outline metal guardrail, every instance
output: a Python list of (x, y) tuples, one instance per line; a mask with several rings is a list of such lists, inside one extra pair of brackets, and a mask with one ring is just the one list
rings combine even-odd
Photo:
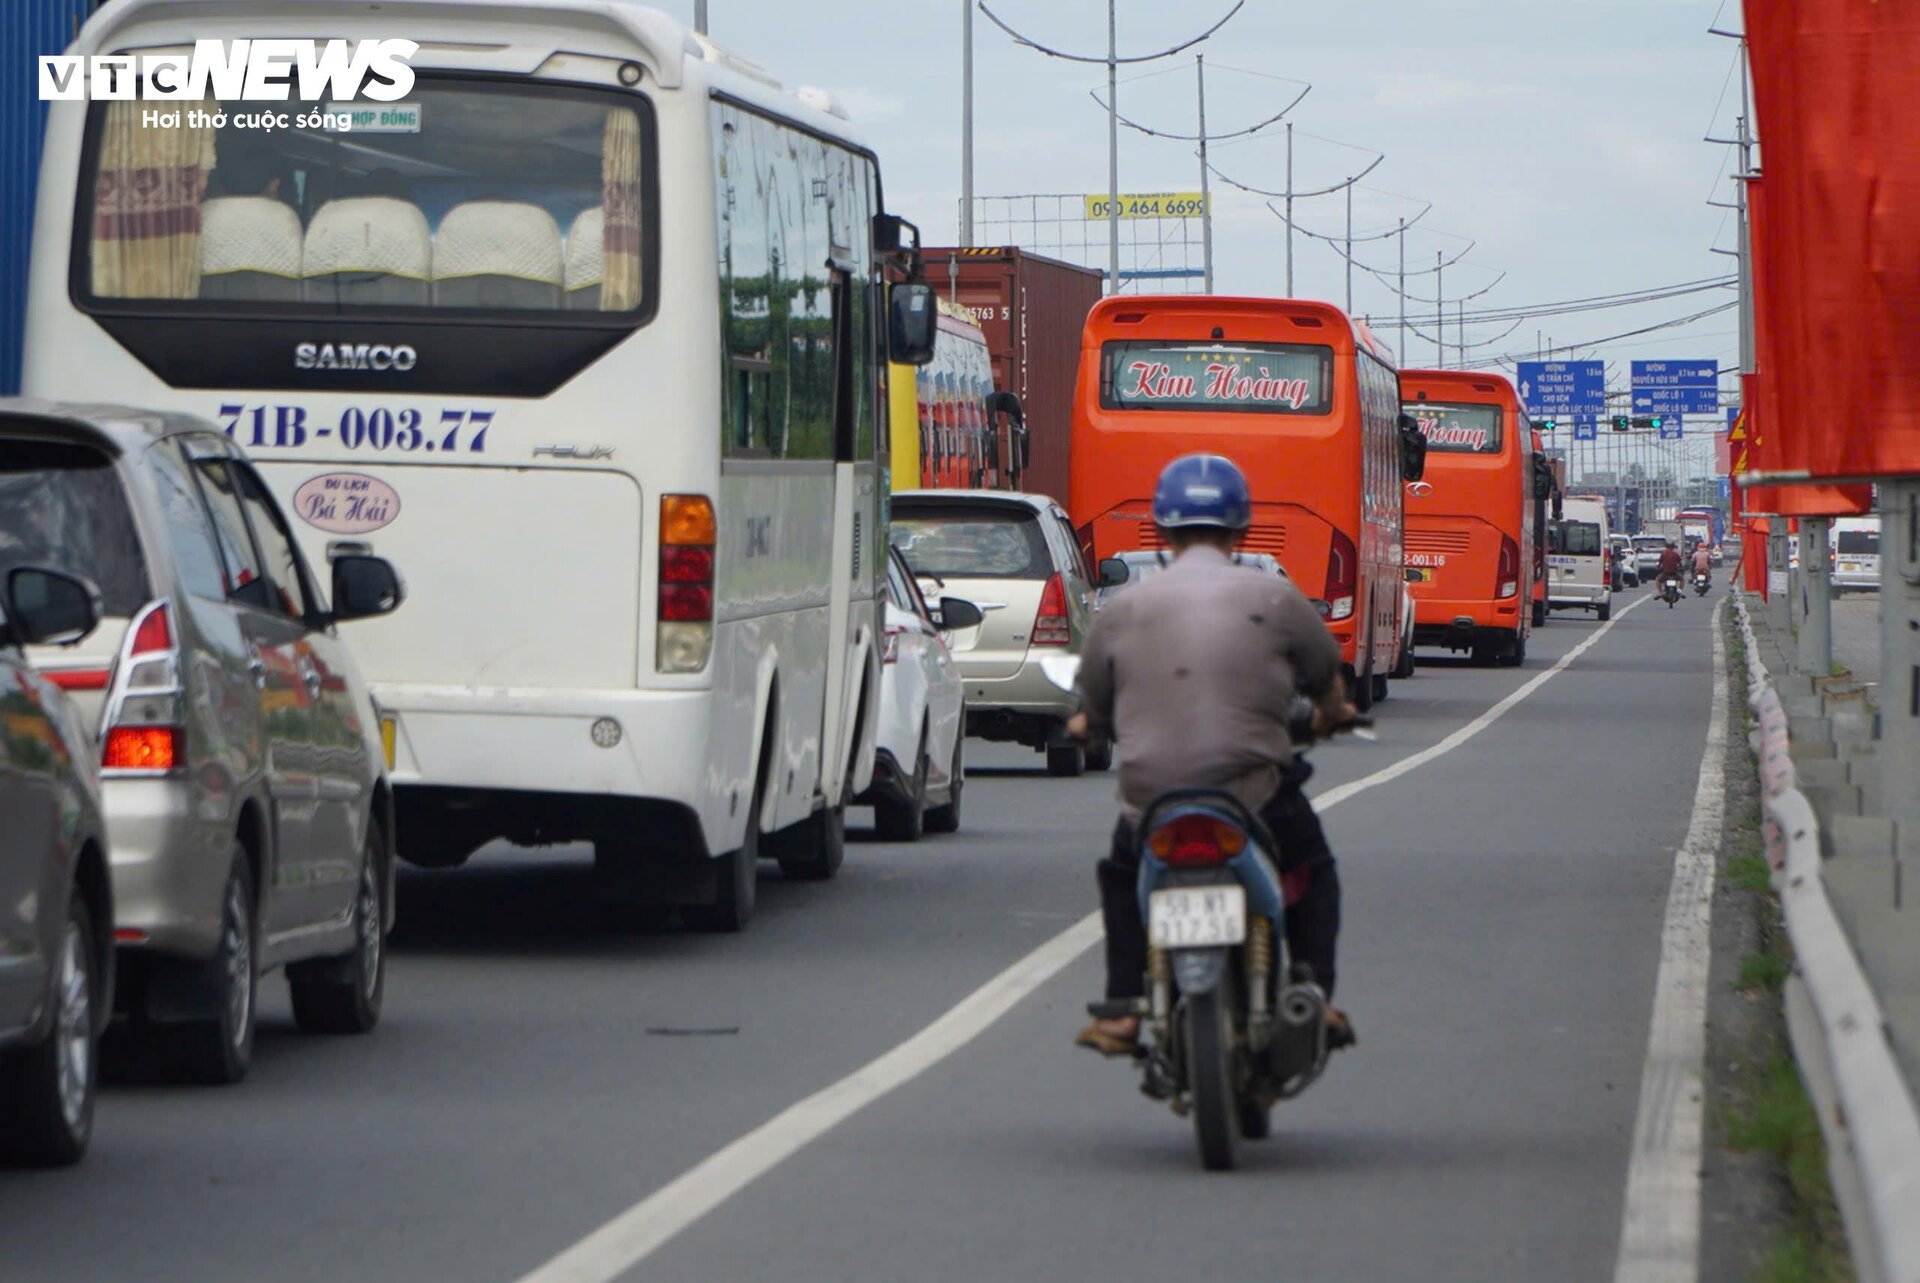
[(1734, 597), (1748, 667), (1749, 703), (1758, 721), (1753, 745), (1760, 771), (1767, 851), (1800, 978), (1812, 1009), (1816, 1046), (1804, 1046), (1796, 1023), (1796, 1053), (1803, 1060), (1817, 1054), (1833, 1091), (1830, 1106), (1819, 1109), (1831, 1163), (1849, 1162), (1851, 1179), (1834, 1182), (1844, 1201), (1851, 1190), (1861, 1205), (1846, 1214), (1859, 1276), (1885, 1283), (1920, 1283), (1920, 1106), (1907, 1086), (1888, 1041), (1884, 1015), (1829, 899), (1822, 873), (1818, 819), (1808, 798), (1799, 790), (1790, 752), (1787, 711), (1763, 663), (1743, 598)]

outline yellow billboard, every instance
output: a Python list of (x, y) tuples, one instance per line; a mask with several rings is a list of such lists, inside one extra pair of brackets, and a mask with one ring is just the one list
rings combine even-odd
[[(1120, 194), (1120, 217), (1124, 219), (1164, 219), (1198, 217), (1206, 212), (1207, 198), (1200, 192), (1176, 192), (1172, 193), (1152, 193)], [(1109, 196), (1104, 193), (1084, 195), (1085, 218), (1092, 221), (1105, 221), (1109, 215)]]

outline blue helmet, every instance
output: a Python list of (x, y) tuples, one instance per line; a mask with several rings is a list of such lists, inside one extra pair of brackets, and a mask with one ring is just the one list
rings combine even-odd
[(1226, 457), (1215, 454), (1189, 454), (1169, 463), (1159, 478), (1152, 503), (1152, 520), (1163, 529), (1209, 527), (1242, 532), (1250, 525), (1250, 499), (1247, 481), (1238, 467)]

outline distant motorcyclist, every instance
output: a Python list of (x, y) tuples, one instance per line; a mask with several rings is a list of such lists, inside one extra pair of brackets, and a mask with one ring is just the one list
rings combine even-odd
[(1661, 554), (1656, 575), (1656, 586), (1671, 578), (1677, 580), (1681, 577), (1683, 563), (1681, 555), (1673, 540), (1667, 540)]
[[(1140, 856), (1136, 826), (1145, 807), (1170, 788), (1224, 789), (1258, 812), (1280, 849), (1272, 854), (1287, 884), (1304, 887), (1284, 918), (1291, 960), (1309, 965), (1315, 982), (1332, 996), (1341, 883), (1318, 819), (1301, 790), (1309, 769), (1294, 758), (1287, 720), (1297, 693), (1315, 701), (1315, 731), (1331, 735), (1358, 715), (1344, 691), (1339, 647), (1309, 600), (1284, 578), (1247, 575), (1230, 557), (1251, 519), (1246, 478), (1230, 460), (1218, 455), (1188, 455), (1168, 464), (1156, 487), (1151, 516), (1175, 558), (1169, 567), (1117, 597), (1098, 615), (1082, 655), (1078, 678), (1083, 710), (1068, 725), (1074, 735), (1117, 742), (1121, 812), (1107, 857), (1096, 866), (1107, 940), (1108, 999), (1139, 998), (1143, 993), (1148, 945), (1136, 895)], [(1095, 1019), (1075, 1040), (1107, 1055), (1128, 1054), (1138, 1042), (1138, 1018)], [(1328, 1037), (1333, 1048), (1353, 1044), (1352, 1026), (1343, 1013), (1328, 1007)]]
[(1711, 583), (1711, 554), (1705, 542), (1698, 544), (1692, 556), (1692, 570), (1695, 575), (1705, 575)]

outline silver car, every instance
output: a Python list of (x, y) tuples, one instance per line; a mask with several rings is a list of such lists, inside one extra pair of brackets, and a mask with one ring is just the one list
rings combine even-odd
[[(0, 573), (0, 1159), (41, 1167), (78, 1162), (90, 1140), (97, 1078), (96, 1044), (111, 1005), (113, 917), (98, 764), (80, 714), (60, 687), (26, 663), (26, 646), (78, 643), (98, 621), (98, 596), (89, 583), (44, 568), (15, 563)], [(0, 561), (7, 561), (5, 529), (0, 526)]]
[(1065, 721), (1076, 709), (1075, 697), (1049, 680), (1039, 663), (1043, 656), (1079, 653), (1090, 624), (1094, 587), (1066, 514), (1046, 496), (994, 491), (918, 490), (895, 493), (891, 501), (890, 536), (930, 598), (952, 595), (973, 602), (985, 615), (980, 625), (950, 630), (949, 643), (965, 685), (967, 735), (993, 741), (1016, 742), (1045, 753), (1050, 774), (1075, 777), (1085, 769), (1105, 770), (1113, 760), (1110, 743), (1086, 750), (1064, 733)]
[(73, 648), (30, 647), (32, 662), (75, 698), (97, 733), (108, 827), (121, 1003), (131, 1039), (164, 1041), (165, 1059), (190, 1081), (237, 1082), (250, 1067), (258, 976), (285, 965), (298, 1024), (315, 1032), (362, 1032), (377, 1023), (384, 991), (385, 937), (392, 917), (392, 810), (379, 717), (334, 625), (397, 608), (403, 593), (393, 568), (378, 558), (346, 554), (333, 561), (331, 607), (322, 597), (276, 502), (235, 443), (199, 419), (126, 409), (0, 400), (0, 574), (17, 563), (44, 566), (87, 579), (101, 592), (102, 624)]

